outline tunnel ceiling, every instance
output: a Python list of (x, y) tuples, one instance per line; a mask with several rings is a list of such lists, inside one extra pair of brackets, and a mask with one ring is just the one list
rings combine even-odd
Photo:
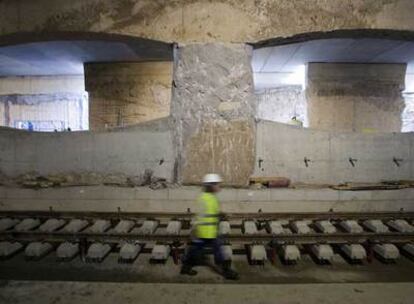
[(117, 41), (98, 41), (90, 40), (56, 41), (36, 42), (7, 46), (0, 47), (0, 76), (23, 76), (46, 75), (66, 75), (83, 74), (83, 63), (90, 62), (118, 62), (159, 60), (163, 61), (168, 60), (172, 60), (172, 51), (170, 45), (162, 43), (149, 41), (145, 42), (131, 38), (131, 40)]
[(300, 77), (294, 77), (301, 73), (305, 64), (311, 62), (335, 62), (358, 63), (408, 63), (407, 74), (414, 75), (414, 42), (406, 41), (366, 38), (358, 39), (342, 39), (326, 39), (316, 40), (270, 47), (266, 47), (255, 49), (253, 53), (252, 65), (255, 78), (255, 85), (256, 89), (263, 89), (276, 87), (293, 84), (301, 84)]

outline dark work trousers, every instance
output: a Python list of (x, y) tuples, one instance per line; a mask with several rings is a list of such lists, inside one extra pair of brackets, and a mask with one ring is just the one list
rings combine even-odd
[(207, 239), (199, 238), (194, 240), (193, 240), (187, 252), (187, 253), (183, 259), (183, 264), (187, 266), (192, 266), (196, 265), (200, 258), (204, 256), (205, 248), (212, 248), (214, 253), (215, 262), (222, 265), (224, 258), (221, 249), (222, 242), (219, 238)]

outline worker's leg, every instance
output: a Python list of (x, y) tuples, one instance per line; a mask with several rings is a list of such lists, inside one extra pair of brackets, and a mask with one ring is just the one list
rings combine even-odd
[(204, 241), (201, 239), (195, 239), (197, 240), (193, 240), (186, 254), (182, 260), (183, 266), (182, 264), (181, 274), (195, 275), (197, 272), (191, 268), (196, 264), (196, 263), (199, 256), (203, 253), (204, 249)]
[(213, 246), (214, 254), (216, 263), (220, 264), (222, 268), (223, 272), (223, 274), (226, 279), (237, 280), (239, 277), (238, 273), (231, 269), (231, 265), (230, 261), (224, 261), (224, 258), (221, 246), (222, 246), (222, 242), (220, 238), (215, 238), (217, 239), (214, 239), (212, 244)]

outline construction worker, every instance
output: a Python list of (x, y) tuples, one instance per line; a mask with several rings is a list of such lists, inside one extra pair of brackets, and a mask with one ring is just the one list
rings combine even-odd
[(195, 238), (189, 248), (187, 253), (183, 259), (183, 265), (181, 270), (181, 274), (196, 275), (197, 273), (192, 267), (197, 264), (201, 257), (204, 257), (204, 251), (205, 247), (212, 247), (214, 252), (215, 261), (222, 267), (223, 276), (227, 279), (238, 279), (238, 274), (230, 268), (230, 264), (224, 261), (221, 249), (221, 242), (218, 236), (218, 226), (221, 215), (219, 202), (216, 195), (220, 190), (221, 177), (217, 174), (206, 174), (203, 179), (203, 192), (198, 199), (197, 203), (198, 211), (195, 226)]

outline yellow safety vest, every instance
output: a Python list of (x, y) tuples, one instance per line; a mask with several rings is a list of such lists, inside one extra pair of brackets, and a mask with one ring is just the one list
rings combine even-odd
[(199, 198), (197, 203), (199, 204), (199, 214), (197, 215), (196, 226), (196, 237), (201, 238), (212, 239), (217, 237), (218, 233), (218, 229), (219, 217), (220, 210), (218, 200), (214, 194), (204, 192)]

